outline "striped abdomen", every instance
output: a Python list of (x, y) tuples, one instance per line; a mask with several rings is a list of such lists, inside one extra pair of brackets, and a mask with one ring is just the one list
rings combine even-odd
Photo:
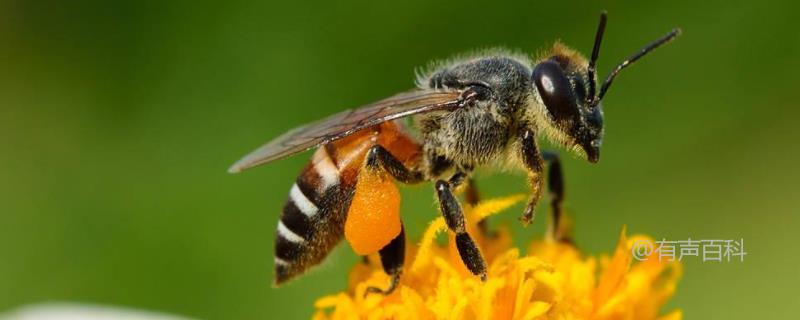
[[(359, 175), (370, 147), (379, 144), (389, 150), (404, 162), (418, 160), (419, 146), (392, 122), (387, 122), (323, 146), (317, 150), (292, 187), (278, 224), (275, 243), (275, 283), (279, 284), (302, 273), (310, 267), (319, 264), (343, 237), (348, 213), (354, 196)], [(387, 241), (393, 239), (392, 234)]]
[(364, 132), (320, 147), (315, 153), (309, 164), (305, 167), (290, 190), (289, 197), (283, 209), (278, 225), (275, 242), (275, 283), (280, 284), (302, 273), (310, 267), (319, 264), (343, 237), (347, 211), (353, 196), (356, 180), (367, 150), (375, 143), (374, 132)]

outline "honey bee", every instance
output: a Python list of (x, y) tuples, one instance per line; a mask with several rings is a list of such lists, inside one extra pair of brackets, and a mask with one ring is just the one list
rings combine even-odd
[[(558, 230), (563, 185), (558, 157), (555, 153), (540, 151), (536, 138), (543, 136), (594, 163), (599, 160), (604, 131), (601, 101), (619, 72), (653, 50), (675, 38), (681, 30), (675, 29), (645, 47), (615, 67), (597, 89), (596, 65), (608, 15), (602, 12), (590, 60), (558, 42), (536, 61), (504, 50), (494, 50), (438, 64), (432, 71), (418, 76), (416, 89), (291, 130), (239, 160), (228, 171), (234, 173), (317, 147), (316, 151), (291, 188), (278, 223), (275, 244), (275, 284), (279, 285), (320, 263), (344, 236), (358, 255), (379, 254), (383, 269), (392, 279), (387, 289), (370, 288), (368, 292), (390, 293), (397, 287), (402, 271), (405, 252), (405, 235), (399, 212), (400, 199), (395, 181), (406, 185), (432, 180), (447, 227), (455, 234), (456, 246), (463, 262), (472, 274), (486, 280), (486, 264), (476, 244), (466, 231), (463, 211), (453, 191), (462, 186), (467, 189), (467, 202), (477, 202), (477, 191), (470, 175), (478, 167), (500, 164), (520, 167), (528, 173), (531, 195), (520, 221), (527, 225), (534, 218), (534, 209), (543, 194), (545, 165), (550, 164), (548, 183), (552, 209), (550, 231)], [(400, 119), (412, 116), (417, 132), (411, 132)]]

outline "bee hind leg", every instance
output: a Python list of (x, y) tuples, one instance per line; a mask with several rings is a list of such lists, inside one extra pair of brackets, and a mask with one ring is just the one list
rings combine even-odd
[[(405, 257), (405, 234), (403, 225), (401, 224), (400, 233), (384, 247), (378, 251), (384, 271), (391, 277), (391, 281), (387, 289), (372, 287), (367, 288), (365, 295), (372, 293), (377, 293), (385, 295), (391, 294), (398, 286), (402, 273)], [(411, 184), (420, 182), (424, 180), (424, 174), (420, 171), (409, 169), (403, 162), (399, 160), (381, 145), (375, 145), (369, 149), (366, 161), (366, 169), (371, 170), (382, 170), (389, 174), (397, 181), (407, 184)]]
[(479, 191), (477, 185), (473, 178), (468, 178), (465, 193), (465, 198), (468, 204), (474, 207), (480, 202), (480, 196)]
[(375, 287), (368, 287), (365, 293), (365, 295), (372, 293), (387, 295), (391, 294), (398, 286), (402, 273), (405, 257), (405, 237), (404, 228), (401, 224), (401, 233), (383, 248), (379, 252), (380, 257), (383, 269), (391, 278), (389, 286), (386, 290)]
[(386, 149), (380, 145), (376, 145), (371, 147), (367, 156), (366, 166), (373, 170), (381, 168), (391, 175), (397, 181), (407, 184), (411, 184), (420, 182), (424, 180), (424, 174), (420, 171), (409, 169), (399, 160), (395, 157)]
[[(460, 256), (462, 260), (471, 273), (478, 276), (484, 281), (486, 280), (486, 263), (473, 239), (466, 231), (464, 214), (457, 200), (453, 194), (451, 184), (442, 180), (438, 180), (435, 185), (438, 198), (440, 203), (440, 207), (448, 228), (456, 234), (456, 245)], [(463, 178), (463, 174), (458, 173), (452, 180), (457, 184), (459, 178)]]

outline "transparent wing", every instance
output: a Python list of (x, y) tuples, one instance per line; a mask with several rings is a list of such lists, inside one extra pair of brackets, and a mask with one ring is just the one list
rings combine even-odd
[(236, 173), (255, 166), (277, 160), (344, 137), (363, 129), (388, 121), (415, 114), (443, 110), (451, 110), (461, 106), (460, 91), (424, 90), (414, 90), (402, 93), (360, 108), (341, 112), (319, 121), (293, 129), (266, 144), (242, 158), (229, 168), (229, 172)]

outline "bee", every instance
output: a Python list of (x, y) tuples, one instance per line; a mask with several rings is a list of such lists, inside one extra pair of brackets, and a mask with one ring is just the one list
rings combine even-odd
[[(467, 202), (477, 202), (477, 190), (471, 176), (476, 168), (500, 164), (520, 167), (528, 173), (531, 194), (520, 220), (526, 225), (533, 219), (535, 206), (542, 196), (544, 187), (544, 167), (549, 164), (548, 184), (553, 215), (549, 228), (557, 233), (563, 195), (563, 182), (558, 155), (540, 150), (536, 138), (543, 136), (593, 163), (598, 162), (604, 134), (602, 100), (620, 71), (680, 34), (680, 29), (675, 29), (648, 45), (616, 66), (598, 89), (596, 65), (608, 15), (602, 12), (590, 60), (558, 42), (536, 61), (500, 49), (439, 64), (431, 71), (417, 77), (417, 88), (359, 108), (342, 112), (316, 122), (289, 131), (242, 158), (229, 169), (232, 174), (313, 148), (318, 148), (291, 188), (278, 223), (275, 244), (275, 284), (279, 285), (320, 263), (344, 236), (356, 253), (363, 256), (378, 253), (383, 269), (392, 278), (386, 289), (370, 288), (368, 292), (389, 294), (396, 288), (402, 273), (405, 251), (405, 235), (399, 212), (400, 198), (396, 183), (411, 184), (432, 181), (447, 227), (453, 232), (460, 257), (469, 272), (486, 280), (486, 263), (474, 241), (465, 229), (465, 216), (453, 190), (462, 187), (467, 188)], [(399, 119), (412, 116), (416, 134)]]

